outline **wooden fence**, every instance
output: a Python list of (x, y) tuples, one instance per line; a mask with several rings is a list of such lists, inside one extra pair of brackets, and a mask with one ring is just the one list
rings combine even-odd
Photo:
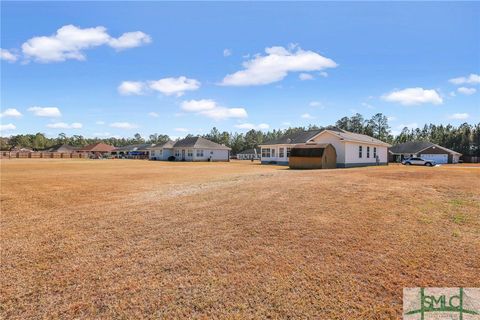
[(29, 152), (7, 151), (2, 151), (0, 154), (0, 158), (6, 159), (17, 158), (31, 158), (42, 159), (40, 158), (49, 159), (56, 158), (61, 159), (84, 158), (88, 158), (90, 154), (86, 153), (82, 153), (78, 152), (68, 153), (46, 152)]

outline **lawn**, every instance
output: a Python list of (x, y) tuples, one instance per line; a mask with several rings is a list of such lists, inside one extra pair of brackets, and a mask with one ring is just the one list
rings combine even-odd
[(405, 167), (398, 165), (365, 168), (303, 171), (239, 161), (228, 163), (175, 163), (134, 160), (15, 160), (1, 160), (1, 212), (0, 319), (54, 318), (232, 318), (398, 319), (402, 315), (402, 287), (431, 286), (480, 287), (480, 166)]

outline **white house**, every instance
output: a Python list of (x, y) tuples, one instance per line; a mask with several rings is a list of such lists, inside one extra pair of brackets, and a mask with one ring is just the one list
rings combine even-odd
[(176, 142), (170, 141), (162, 145), (155, 146), (150, 148), (150, 160), (169, 160), (170, 156), (172, 160), (179, 161), (229, 161), (230, 153), (231, 149), (223, 145), (218, 144), (201, 137), (188, 137)]
[(261, 145), (261, 160), (262, 164), (277, 164), (288, 165), (288, 161), (290, 153), (290, 148), (297, 144), (308, 143), (313, 143), (324, 144), (329, 143), (334, 146), (337, 155), (336, 166), (340, 168), (364, 166), (377, 165), (386, 165), (388, 162), (388, 150), (389, 144), (369, 136), (350, 132), (337, 128), (328, 128), (330, 129), (313, 130), (292, 134), (273, 141), (267, 142)]

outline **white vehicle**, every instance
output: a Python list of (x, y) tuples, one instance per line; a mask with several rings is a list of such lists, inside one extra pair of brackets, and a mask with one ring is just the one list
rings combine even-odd
[(431, 166), (435, 166), (436, 164), (437, 163), (433, 160), (427, 160), (417, 157), (411, 157), (413, 158), (406, 159), (402, 161), (402, 164), (405, 165), (414, 165)]

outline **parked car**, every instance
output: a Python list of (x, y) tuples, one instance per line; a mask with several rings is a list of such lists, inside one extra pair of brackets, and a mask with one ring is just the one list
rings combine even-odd
[(431, 166), (435, 166), (436, 164), (437, 163), (433, 160), (427, 160), (417, 157), (411, 157), (413, 158), (406, 159), (402, 161), (402, 164), (405, 165), (416, 165)]

